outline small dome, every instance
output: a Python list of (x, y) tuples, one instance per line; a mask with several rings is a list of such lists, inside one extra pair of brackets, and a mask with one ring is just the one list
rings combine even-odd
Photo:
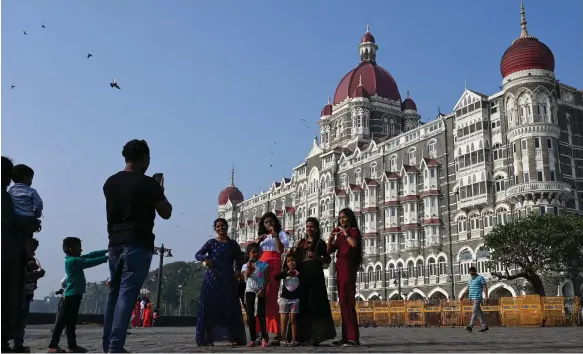
[(555, 64), (554, 55), (548, 46), (538, 40), (537, 38), (530, 36), (527, 30), (527, 23), (523, 4), (521, 4), (521, 33), (519, 38), (513, 42), (511, 46), (505, 51), (500, 64), (501, 73), (504, 78), (513, 73), (524, 70), (535, 69), (542, 69), (554, 72)]
[(229, 186), (222, 190), (218, 198), (218, 202), (219, 206), (226, 205), (229, 200), (230, 200), (234, 203), (242, 202), (244, 199), (242, 192), (234, 185), (234, 166), (231, 173), (231, 178)]
[(417, 108), (415, 103), (410, 97), (409, 90), (407, 93), (407, 97), (402, 103), (402, 111), (408, 110), (412, 110), (417, 111)]
[(243, 194), (242, 193), (237, 187), (233, 186), (228, 186), (219, 194), (218, 201), (219, 205), (225, 205), (230, 200), (233, 202), (240, 202), (244, 200)]
[(506, 77), (511, 74), (519, 71), (531, 69), (542, 69), (550, 71), (554, 71), (555, 65), (554, 55), (548, 46), (533, 37), (518, 38), (505, 52), (502, 58), (500, 66), (502, 76)]
[(332, 115), (332, 105), (330, 101), (330, 97), (328, 97), (328, 102), (324, 107), (321, 112), (321, 117), (330, 116)]
[(363, 36), (361, 40), (361, 43), (372, 42), (370, 43), (375, 43), (375, 39), (373, 35), (369, 32), (367, 31)]

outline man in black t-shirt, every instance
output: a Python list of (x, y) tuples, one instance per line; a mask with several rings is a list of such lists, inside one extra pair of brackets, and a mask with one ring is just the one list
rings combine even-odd
[(132, 140), (124, 146), (122, 154), (125, 158), (126, 166), (123, 170), (109, 177), (103, 187), (106, 203), (109, 240), (108, 252), (111, 283), (104, 320), (103, 345), (104, 352), (123, 352), (127, 330), (135, 303), (148, 273), (153, 255), (154, 243), (153, 227), (156, 213), (165, 220), (171, 217), (172, 207), (164, 195), (163, 180), (159, 182), (145, 174), (150, 162), (150, 150), (145, 140)]

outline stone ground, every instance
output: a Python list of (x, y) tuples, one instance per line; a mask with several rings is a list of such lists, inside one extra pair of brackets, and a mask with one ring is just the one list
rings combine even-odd
[[(462, 328), (361, 328), (361, 346), (353, 348), (334, 347), (324, 343), (318, 347), (279, 347), (266, 349), (241, 347), (231, 348), (220, 342), (213, 347), (199, 348), (194, 341), (194, 327), (158, 327), (131, 329), (125, 348), (133, 352), (259, 352), (267, 351), (276, 352), (448, 352), (583, 352), (583, 327), (515, 328), (492, 328), (489, 333), (468, 333)], [(101, 327), (86, 325), (77, 327), (78, 343), (93, 352), (101, 352)], [(26, 333), (26, 345), (30, 346), (33, 352), (44, 352), (50, 340), (50, 326), (30, 326)], [(61, 344), (66, 347), (66, 338), (63, 334)]]

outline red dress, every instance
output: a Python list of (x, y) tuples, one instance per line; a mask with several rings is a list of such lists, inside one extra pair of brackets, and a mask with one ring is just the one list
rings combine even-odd
[(132, 327), (137, 327), (140, 323), (140, 301), (137, 301), (137, 302), (132, 313), (132, 317), (131, 322)]
[[(336, 243), (337, 247), (336, 263), (337, 279), (337, 284), (338, 298), (340, 307), (342, 323), (342, 339), (357, 342), (359, 341), (359, 331), (355, 300), (357, 271), (359, 266), (355, 261), (358, 256), (359, 249), (351, 247), (344, 235), (337, 235), (338, 239)], [(351, 237), (359, 242), (359, 233), (356, 228), (352, 228), (348, 232)]]

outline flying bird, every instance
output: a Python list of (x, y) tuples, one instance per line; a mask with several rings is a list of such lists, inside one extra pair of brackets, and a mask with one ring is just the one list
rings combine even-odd
[(88, 59), (94, 56), (90, 53), (88, 53), (87, 58)]
[(44, 24), (44, 22), (41, 27), (43, 28), (47, 28), (46, 27)]
[(27, 35), (27, 32), (23, 30), (24, 35)]
[(15, 87), (15, 85), (11, 85), (11, 89), (14, 89)]
[(110, 85), (113, 89), (114, 88), (120, 89), (120, 88), (117, 83), (116, 80), (116, 78), (114, 78), (112, 83), (110, 83)]
[(273, 167), (271, 163), (270, 166), (271, 167)]
[(302, 118), (300, 119), (305, 122), (306, 122), (306, 120)]

